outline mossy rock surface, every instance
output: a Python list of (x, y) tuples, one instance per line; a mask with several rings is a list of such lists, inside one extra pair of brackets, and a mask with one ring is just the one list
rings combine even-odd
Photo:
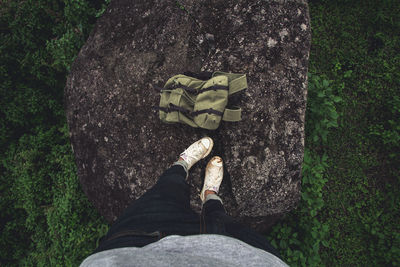
[[(303, 1), (237, 1), (180, 1), (181, 7), (174, 1), (140, 1), (114, 0), (97, 22), (90, 36), (72, 65), (65, 91), (66, 109), (72, 144), (78, 168), (78, 174), (84, 190), (88, 197), (107, 220), (112, 223), (131, 201), (139, 197), (154, 184), (161, 173), (171, 165), (188, 145), (205, 135), (212, 137), (216, 144), (210, 156), (220, 155), (225, 161), (225, 175), (220, 194), (229, 213), (261, 230), (267, 228), (274, 220), (295, 207), (300, 197), (301, 166), (304, 147), (304, 125), (307, 89), (307, 71), (311, 36), (307, 3)], [(216, 70), (247, 74), (248, 89), (230, 102), (241, 106), (243, 110), (243, 121), (236, 123), (222, 123), (217, 131), (200, 130), (180, 124), (172, 125), (162, 124), (152, 107), (159, 104), (159, 94), (151, 85), (162, 86), (169, 77), (188, 71), (196, 72)], [(192, 193), (191, 203), (193, 208), (199, 212), (201, 205), (198, 195), (201, 188), (207, 157), (192, 169), (189, 178)]]

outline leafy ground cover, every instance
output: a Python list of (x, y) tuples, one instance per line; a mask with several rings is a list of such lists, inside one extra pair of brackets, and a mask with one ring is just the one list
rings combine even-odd
[(0, 227), (1, 231), (0, 246), (0, 266), (18, 265), (37, 266), (77, 266), (82, 259), (94, 249), (97, 238), (105, 232), (108, 226), (91, 205), (81, 190), (71, 149), (62, 100), (68, 67), (84, 42), (98, 14), (103, 10), (102, 2), (97, 3), (86, 1), (59, 1), (32, 0), (28, 1), (2, 1), (0, 8), (1, 33), (0, 42), (0, 107), (0, 209)]
[[(310, 11), (313, 37), (310, 61), (310, 73), (314, 73), (309, 82), (309, 95), (306, 119), (306, 152), (303, 166), (302, 199), (297, 210), (288, 215), (286, 219), (275, 227), (271, 235), (284, 256), (291, 265), (314, 266), (324, 265), (333, 266), (399, 266), (400, 252), (399, 195), (400, 175), (399, 162), (400, 107), (399, 102), (400, 75), (399, 38), (400, 34), (399, 5), (394, 1), (310, 1)], [(320, 81), (313, 79), (314, 75), (322, 79), (322, 86)]]
[[(400, 5), (395, 1), (367, 1), (310, 1), (310, 11), (313, 37), (310, 63), (309, 94), (306, 118), (306, 147), (303, 167), (302, 196), (298, 209), (289, 214), (271, 230), (269, 237), (289, 264), (295, 266), (346, 266), (350, 265), (369, 266), (400, 266), (400, 230), (399, 226), (400, 144)], [(0, 266), (22, 265), (47, 266), (59, 265), (76, 266), (94, 249), (99, 238), (107, 231), (108, 225), (96, 212), (81, 190), (69, 142), (62, 100), (65, 81), (69, 66), (87, 37), (97, 17), (101, 15), (109, 1), (67, 1), (28, 0), (24, 1), (3, 1), (0, 7), (1, 34), (0, 43), (0, 223)]]
[(325, 204), (319, 216), (321, 223), (329, 226), (328, 245), (319, 252), (325, 264), (345, 266), (356, 264), (363, 266), (400, 266), (400, 236), (399, 211), (400, 195), (398, 191), (400, 184), (400, 89), (400, 5), (395, 1), (347, 1), (345, 2), (331, 2), (311, 4), (311, 13), (315, 39), (313, 43), (311, 66), (311, 71), (327, 74), (337, 95), (344, 100), (337, 105), (340, 114), (339, 127), (332, 131), (325, 148), (329, 161), (325, 177), (327, 181), (323, 196)]

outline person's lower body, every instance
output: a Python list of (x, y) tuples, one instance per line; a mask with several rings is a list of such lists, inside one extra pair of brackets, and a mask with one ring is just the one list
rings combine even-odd
[(266, 251), (280, 258), (280, 254), (267, 240), (265, 236), (263, 236), (252, 229), (243, 225), (227, 214), (221, 200), (218, 196), (214, 195), (209, 195), (206, 200), (202, 207), (200, 227), (201, 227), (201, 233), (210, 234), (218, 234), (227, 236), (235, 238), (240, 240), (252, 246)]
[(103, 237), (98, 247), (94, 253), (115, 248), (126, 247), (141, 247), (156, 241), (168, 235), (191, 235), (199, 233), (199, 215), (190, 209), (190, 190), (189, 186), (185, 180), (187, 174), (183, 166), (178, 165), (174, 165), (163, 173), (155, 185), (138, 199), (130, 204), (123, 213), (111, 227), (105, 237)]
[[(213, 144), (211, 139), (210, 147), (195, 148), (192, 152), (190, 149), (194, 144), (182, 153), (180, 159), (170, 168), (163, 173), (155, 185), (137, 200), (132, 202), (112, 226), (103, 238), (94, 253), (115, 248), (128, 247), (141, 247), (157, 241), (166, 236), (175, 235), (218, 234), (233, 237), (253, 246), (264, 250), (280, 257), (278, 252), (269, 244), (265, 237), (253, 230), (237, 222), (226, 213), (221, 200), (217, 195), (222, 178), (222, 159), (218, 157), (211, 159), (206, 169), (206, 176), (204, 186), (200, 197), (203, 202), (201, 215), (196, 214), (190, 207), (190, 188), (186, 181), (188, 171), (198, 160), (207, 156), (211, 149)], [(218, 162), (215, 166), (210, 163)]]

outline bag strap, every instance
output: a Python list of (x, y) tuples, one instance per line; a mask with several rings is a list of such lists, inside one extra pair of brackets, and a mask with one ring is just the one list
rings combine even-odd
[(168, 92), (170, 92), (175, 89), (181, 88), (190, 93), (197, 93), (197, 90), (193, 88), (184, 85), (177, 83), (179, 84), (172, 84), (164, 88), (162, 87), (156, 86), (158, 85), (153, 85), (153, 88), (157, 90), (161, 93), (165, 91)]
[(228, 90), (229, 92), (229, 87), (227, 86), (218, 85), (214, 85), (212, 86), (198, 90), (198, 94), (208, 91), (215, 90), (215, 91), (218, 90)]
[(241, 120), (241, 108), (236, 108), (236, 107), (233, 109), (225, 109), (224, 112), (222, 119), (224, 121), (232, 122), (236, 122)]
[(246, 89), (247, 87), (247, 82), (246, 75), (241, 75), (240, 77), (233, 80), (234, 81), (229, 82), (229, 95), (231, 95), (239, 92)]
[(192, 111), (179, 106), (173, 105), (175, 104), (170, 103), (168, 107), (151, 106), (153, 107), (152, 108), (156, 110), (160, 110), (166, 112), (166, 113), (175, 112), (181, 112), (183, 114), (187, 115), (191, 115), (193, 113)]
[(247, 79), (245, 74), (239, 74), (229, 73), (217, 71), (213, 73), (213, 77), (221, 75), (227, 76), (228, 77), (229, 89), (229, 95), (231, 95), (241, 91), (247, 88)]
[(211, 108), (207, 109), (204, 109), (196, 111), (191, 112), (190, 114), (194, 117), (200, 114), (206, 113), (210, 114), (214, 114), (218, 116), (223, 116), (224, 114), (224, 113), (217, 110), (215, 110)]

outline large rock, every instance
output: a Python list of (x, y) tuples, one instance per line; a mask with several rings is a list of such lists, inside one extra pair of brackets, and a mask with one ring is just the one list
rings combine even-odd
[[(93, 31), (72, 66), (65, 92), (67, 117), (80, 180), (84, 191), (102, 215), (112, 223), (131, 201), (138, 198), (155, 183), (160, 174), (176, 160), (179, 153), (194, 141), (205, 135), (211, 136), (216, 141), (212, 155), (222, 155), (226, 166), (221, 195), (230, 214), (261, 229), (271, 224), (271, 218), (277, 218), (295, 207), (300, 195), (300, 178), (304, 144), (304, 122), (306, 102), (307, 71), (310, 43), (310, 30), (308, 8), (306, 1), (269, 1), (183, 0), (180, 6), (173, 1), (158, 0), (148, 1), (114, 0), (96, 24)], [(151, 108), (159, 103), (159, 93), (151, 87), (153, 83), (161, 87), (170, 76), (188, 71), (212, 71), (217, 70), (247, 74), (249, 89), (239, 97), (232, 100), (243, 107), (243, 121), (238, 123), (222, 123), (217, 131), (195, 129), (184, 125), (169, 125), (161, 123), (156, 112)], [(206, 161), (202, 161), (191, 170), (192, 207), (199, 212), (201, 203), (198, 197), (202, 183)]]

